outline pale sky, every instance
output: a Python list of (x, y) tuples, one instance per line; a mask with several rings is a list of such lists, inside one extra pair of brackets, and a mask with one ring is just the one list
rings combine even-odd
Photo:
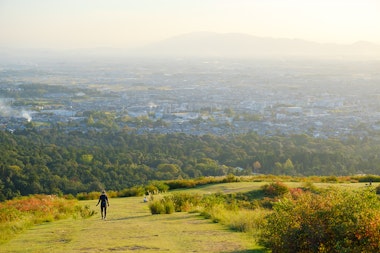
[(0, 47), (23, 48), (39, 48), (62, 49), (108, 47), (123, 48), (129, 48), (161, 40), (185, 33), (203, 31), (223, 33), (242, 33), (263, 37), (301, 39), (323, 43), (327, 42), (349, 44), (359, 41), (367, 41), (380, 44), (380, 0), (0, 0)]

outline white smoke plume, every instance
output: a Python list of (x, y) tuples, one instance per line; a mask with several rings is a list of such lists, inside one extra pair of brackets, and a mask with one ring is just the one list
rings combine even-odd
[(5, 117), (6, 117), (25, 118), (29, 123), (32, 119), (30, 112), (27, 111), (23, 109), (21, 110), (16, 110), (12, 108), (6, 100), (0, 99), (0, 116)]
[(23, 110), (22, 112), (21, 110), (21, 116), (27, 120), (29, 123), (32, 119), (32, 118), (30, 114), (29, 113), (29, 112)]

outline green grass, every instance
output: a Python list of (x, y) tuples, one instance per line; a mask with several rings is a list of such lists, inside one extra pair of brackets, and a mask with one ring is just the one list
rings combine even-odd
[[(266, 181), (260, 182), (237, 182), (229, 183), (211, 184), (189, 189), (177, 189), (170, 192), (177, 192), (198, 193), (202, 194), (215, 193), (219, 193), (217, 192), (228, 194), (226, 193), (248, 192), (254, 190), (258, 190), (264, 185), (272, 182)], [(351, 188), (355, 189), (358, 188), (365, 187), (367, 183), (352, 183), (346, 182), (344, 183), (313, 183), (316, 187), (321, 188), (325, 188), (334, 186), (338, 187)], [(284, 182), (284, 184), (291, 188), (299, 187), (303, 187), (305, 183), (303, 182)], [(380, 184), (380, 183), (372, 183), (373, 187), (375, 187)]]
[(177, 192), (196, 193), (204, 194), (213, 193), (219, 193), (217, 192), (226, 193), (247, 192), (249, 191), (256, 190), (260, 189), (261, 186), (268, 183), (269, 182), (233, 182), (235, 183), (230, 183), (210, 184), (206, 185), (197, 187), (195, 188), (183, 189), (179, 189), (171, 191), (172, 192)]
[[(87, 200), (79, 202), (84, 206), (88, 205), (98, 213), (89, 219), (74, 218), (44, 223), (33, 227), (19, 234), (8, 242), (0, 245), (0, 252), (47, 252), (51, 253), (70, 252), (179, 252), (233, 252), (237, 253), (260, 252), (267, 252), (256, 244), (252, 234), (233, 231), (223, 224), (215, 223), (210, 219), (205, 219), (197, 213), (191, 213), (183, 212), (165, 215), (152, 215), (149, 210), (148, 203), (143, 203), (143, 197), (132, 197), (128, 198), (111, 198), (107, 221), (100, 220), (99, 207), (95, 207), (97, 200)], [(213, 184), (185, 190), (176, 190), (172, 192), (198, 193), (202, 194), (215, 193), (228, 193), (247, 192), (260, 189), (260, 187), (269, 182), (237, 182), (233, 183)], [(317, 187), (325, 187), (334, 186), (355, 189), (366, 186), (366, 183), (313, 183)], [(290, 187), (298, 187), (303, 186), (303, 182), (284, 182)], [(240, 217), (236, 216), (237, 224)]]
[[(130, 252), (246, 252), (264, 252), (253, 241), (252, 237), (245, 233), (233, 232), (222, 225), (214, 223), (199, 216), (199, 214), (181, 212), (167, 215), (151, 215), (147, 203), (143, 203), (141, 196), (140, 197), (122, 198), (110, 199), (110, 205), (106, 221), (101, 220), (99, 213), (88, 219), (67, 219), (35, 226), (5, 244), (0, 245), (0, 252)], [(82, 201), (83, 205), (89, 205), (99, 212), (98, 207), (94, 207), (97, 201)]]

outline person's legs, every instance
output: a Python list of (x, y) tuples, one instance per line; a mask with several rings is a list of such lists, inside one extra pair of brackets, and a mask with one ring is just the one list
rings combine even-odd
[(106, 219), (106, 216), (107, 208), (108, 207), (104, 206), (104, 219)]
[(103, 214), (105, 208), (102, 204), (101, 207), (101, 216), (103, 220), (105, 217)]

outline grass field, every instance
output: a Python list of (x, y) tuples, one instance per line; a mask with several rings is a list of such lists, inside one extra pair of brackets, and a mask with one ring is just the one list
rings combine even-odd
[[(143, 197), (132, 197), (128, 198), (111, 198), (106, 221), (101, 220), (98, 207), (96, 207), (97, 200), (80, 201), (84, 205), (88, 205), (99, 213), (89, 219), (73, 218), (57, 221), (44, 223), (33, 227), (18, 235), (7, 243), (0, 245), (0, 252), (47, 252), (51, 253), (60, 252), (179, 252), (233, 252), (237, 253), (260, 252), (266, 252), (256, 244), (249, 234), (231, 231), (219, 223), (212, 223), (210, 219), (205, 219), (196, 213), (188, 213), (184, 212), (164, 215), (151, 215), (147, 203), (143, 203)], [(182, 191), (205, 194), (219, 192), (227, 193), (242, 192), (258, 189), (266, 182), (241, 182), (237, 183), (214, 184), (186, 190), (176, 190), (176, 192)], [(350, 187), (354, 188), (365, 187), (365, 183), (353, 184), (332, 184), (342, 187)], [(301, 186), (303, 183), (285, 183), (291, 187)], [(331, 184), (315, 184), (319, 187), (331, 186)]]
[[(100, 219), (100, 213), (88, 219), (70, 219), (47, 223), (35, 226), (8, 242), (0, 246), (0, 252), (103, 252), (242, 252), (264, 252), (257, 247), (249, 235), (229, 230), (222, 226), (201, 217), (197, 214), (177, 213), (166, 215), (151, 215), (147, 203), (143, 203), (141, 197), (111, 199), (106, 222)], [(84, 205), (89, 204), (99, 211), (95, 205), (97, 201), (83, 201)]]

